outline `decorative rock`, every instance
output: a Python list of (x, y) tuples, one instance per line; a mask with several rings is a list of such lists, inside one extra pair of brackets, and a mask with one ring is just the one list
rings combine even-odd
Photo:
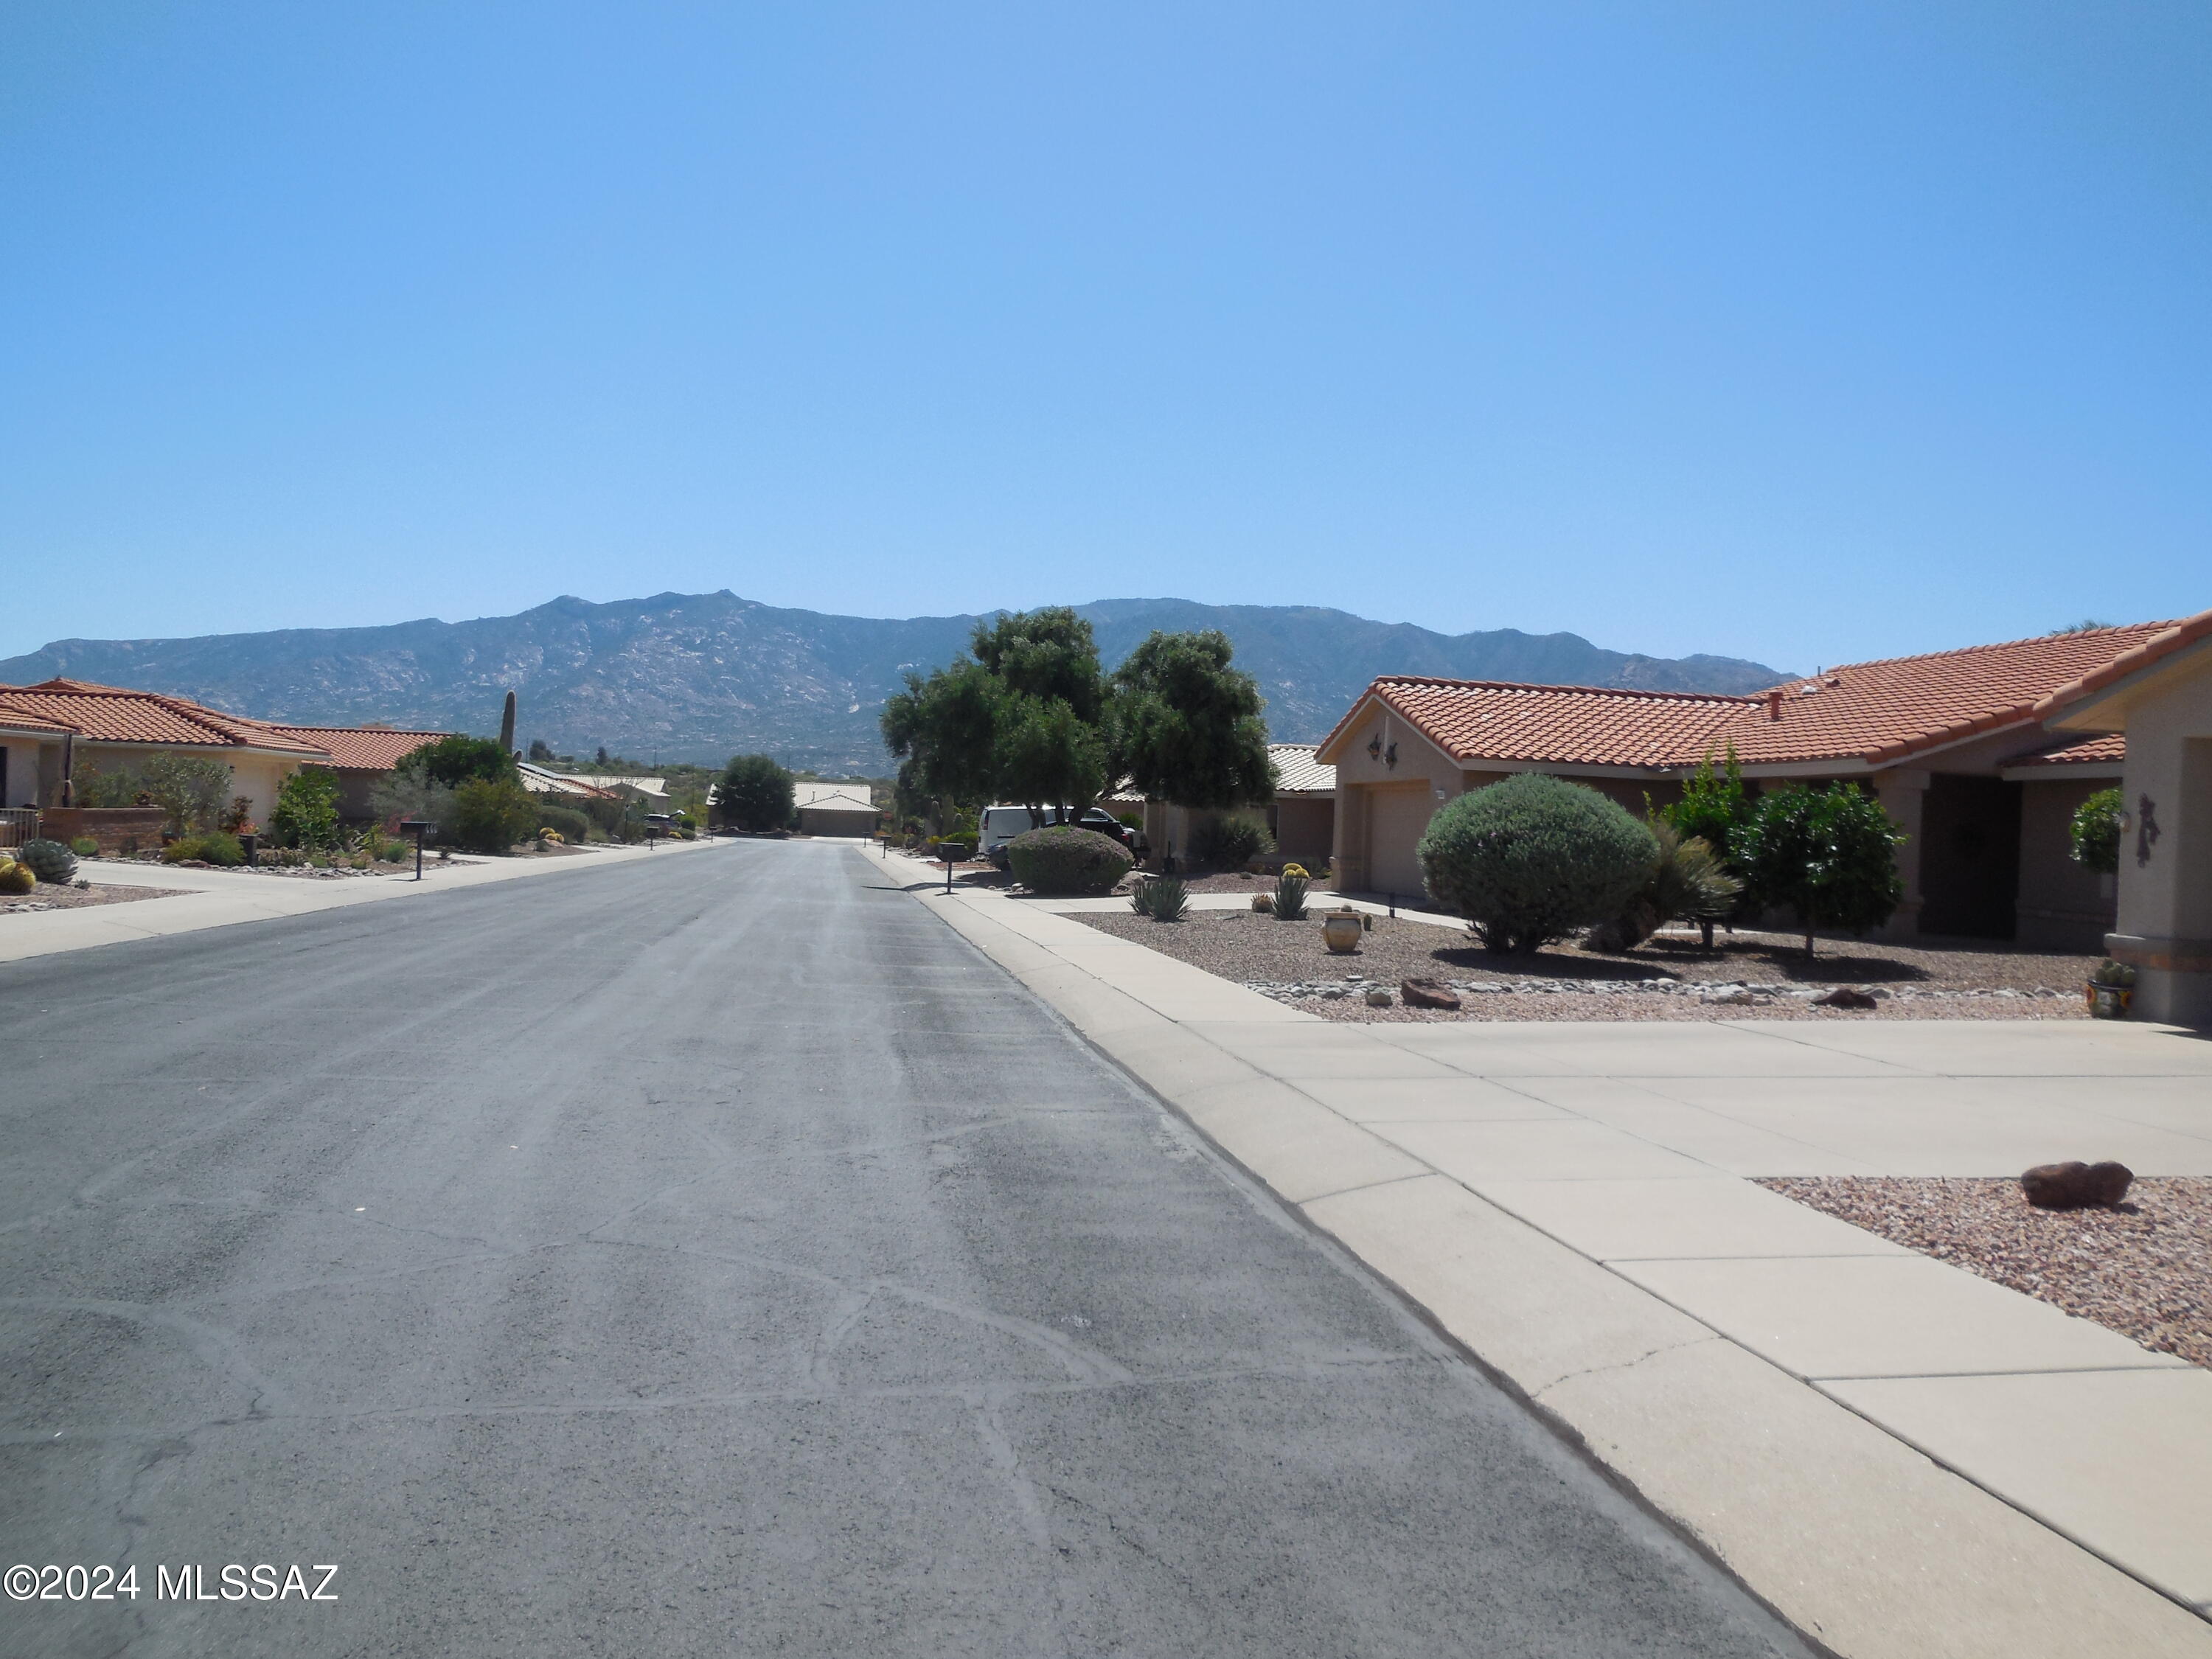
[(1455, 1011), (1462, 1007), (1459, 995), (1438, 981), (1431, 978), (1415, 977), (1404, 979), (1400, 985), (1400, 997), (1405, 1006)]
[(2107, 1161), (2088, 1165), (2076, 1160), (2036, 1166), (2024, 1172), (2021, 1179), (2023, 1193), (2030, 1206), (2049, 1209), (2072, 1209), (2115, 1205), (2124, 1198), (2132, 1181), (2132, 1172), (2122, 1164)]
[(1377, 987), (1369, 988), (1365, 993), (1365, 1001), (1368, 1006), (1379, 1008), (1391, 1006), (1392, 996), (1389, 990)]
[(1856, 988), (1844, 986), (1813, 998), (1814, 1006), (1856, 1010), (1869, 1010), (1877, 1006), (1876, 1000), (1866, 992)]

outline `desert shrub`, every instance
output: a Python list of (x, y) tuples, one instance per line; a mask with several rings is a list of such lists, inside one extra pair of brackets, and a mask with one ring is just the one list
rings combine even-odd
[(455, 787), (451, 836), (464, 849), (489, 854), (505, 854), (518, 841), (533, 837), (539, 812), (530, 795), (514, 779), (470, 778)]
[(197, 860), (227, 867), (240, 866), (245, 861), (244, 849), (237, 836), (223, 832), (211, 832), (180, 837), (167, 845), (162, 853), (163, 860), (173, 863)]
[[(278, 845), (321, 848), (331, 845), (337, 836), (339, 787), (335, 774), (325, 767), (307, 766), (286, 777), (280, 786), (276, 801), (270, 819), (270, 833)], [(231, 824), (234, 830), (246, 821), (242, 812)]]
[(0, 896), (15, 897), (26, 896), (34, 891), (37, 885), (37, 877), (28, 866), (19, 862), (10, 856), (0, 854)]
[(2069, 825), (2070, 857), (2085, 868), (2099, 874), (2115, 874), (2118, 868), (2122, 833), (2120, 822), (2124, 805), (2121, 789), (2112, 787), (2092, 793), (2075, 809)]
[(380, 780), (372, 792), (372, 808), (380, 824), (396, 827), (398, 823), (411, 820), (425, 821), (440, 826), (441, 834), (446, 833), (453, 820), (456, 793), (453, 787), (428, 781), (422, 775), (402, 769)]
[(49, 839), (33, 839), (23, 844), (15, 854), (15, 861), (28, 867), (40, 882), (64, 886), (75, 879), (77, 865), (76, 857), (68, 846)]
[(1437, 812), (1416, 849), (1428, 892), (1437, 902), (1466, 917), (1487, 949), (1528, 952), (1619, 913), (1644, 889), (1657, 853), (1650, 831), (1620, 805), (1594, 790), (1539, 774), (1523, 774), (1459, 797)]
[(161, 752), (149, 756), (139, 766), (78, 777), (74, 785), (75, 799), (80, 806), (120, 807), (143, 804), (160, 806), (167, 815), (168, 833), (179, 835), (217, 825), (234, 784), (229, 765), (208, 758)]
[(1273, 896), (1272, 909), (1277, 919), (1294, 921), (1302, 920), (1306, 916), (1310, 879), (1299, 866), (1288, 866), (1279, 876)]
[(1010, 866), (1018, 880), (1035, 892), (1045, 895), (1094, 895), (1109, 893), (1133, 865), (1133, 856), (1115, 840), (1099, 833), (1065, 825), (1028, 830), (1006, 844)]
[(1245, 819), (1228, 817), (1207, 817), (1194, 827), (1188, 854), (1194, 866), (1220, 870), (1240, 870), (1255, 857), (1273, 850), (1273, 843), (1263, 826)]
[(585, 813), (571, 808), (544, 804), (541, 799), (536, 809), (537, 825), (540, 829), (556, 832), (564, 842), (580, 843), (587, 840), (591, 830), (591, 822)]
[(1688, 919), (1700, 923), (1707, 948), (1711, 948), (1713, 922), (1731, 914), (1743, 890), (1743, 882), (1730, 874), (1711, 845), (1703, 836), (1685, 837), (1665, 813), (1646, 816), (1658, 853), (1645, 887), (1620, 915), (1597, 925), (1583, 942), (1590, 948), (1612, 951), (1633, 948), (1668, 921)]
[(90, 858), (97, 856), (99, 853), (99, 843), (94, 837), (82, 836), (73, 839), (70, 844), (71, 851), (80, 858)]
[(1765, 795), (1736, 842), (1736, 855), (1747, 872), (1753, 897), (1762, 905), (1790, 909), (1804, 935), (1807, 955), (1814, 953), (1814, 930), (1825, 926), (1859, 934), (1889, 920), (1904, 892), (1895, 866), (1894, 848), (1905, 836), (1876, 800), (1854, 783), (1825, 787), (1792, 787)]

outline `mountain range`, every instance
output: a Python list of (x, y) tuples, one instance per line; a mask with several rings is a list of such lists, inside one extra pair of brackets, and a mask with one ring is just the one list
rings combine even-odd
[[(599, 744), (636, 760), (714, 762), (756, 750), (826, 774), (882, 774), (889, 766), (878, 734), (878, 714), (908, 670), (940, 666), (963, 647), (979, 617), (870, 619), (768, 606), (723, 592), (595, 603), (565, 596), (514, 616), (453, 623), (428, 619), (375, 627), (269, 631), (168, 640), (64, 640), (0, 663), (0, 684), (26, 684), (57, 676), (184, 696), (227, 711), (306, 724), (365, 724), (495, 732), (505, 690), (519, 695), (518, 742), (540, 738), (562, 752), (588, 752)], [(1605, 650), (1575, 635), (1502, 629), (1451, 635), (1318, 607), (1208, 605), (1160, 599), (1104, 600), (1076, 607), (1091, 623), (1109, 669), (1152, 629), (1221, 629), (1266, 696), (1271, 734), (1279, 741), (1314, 741), (1327, 732), (1371, 678), (1386, 673), (1680, 690), (1748, 692), (1790, 678), (1759, 663), (1708, 654), (1668, 659)]]

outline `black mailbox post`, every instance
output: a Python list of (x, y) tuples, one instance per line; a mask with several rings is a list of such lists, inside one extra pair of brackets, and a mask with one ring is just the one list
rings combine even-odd
[(398, 826), (402, 832), (412, 835), (415, 842), (416, 858), (416, 872), (414, 879), (419, 881), (422, 878), (423, 846), (426, 840), (435, 836), (435, 825), (428, 820), (403, 820)]

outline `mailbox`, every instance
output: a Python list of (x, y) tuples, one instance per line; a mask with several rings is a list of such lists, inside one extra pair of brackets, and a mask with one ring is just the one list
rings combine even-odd
[(419, 881), (422, 878), (422, 852), (425, 841), (434, 838), (437, 826), (429, 820), (413, 819), (401, 821), (398, 827), (403, 833), (411, 835), (415, 842), (416, 857), (415, 879)]

